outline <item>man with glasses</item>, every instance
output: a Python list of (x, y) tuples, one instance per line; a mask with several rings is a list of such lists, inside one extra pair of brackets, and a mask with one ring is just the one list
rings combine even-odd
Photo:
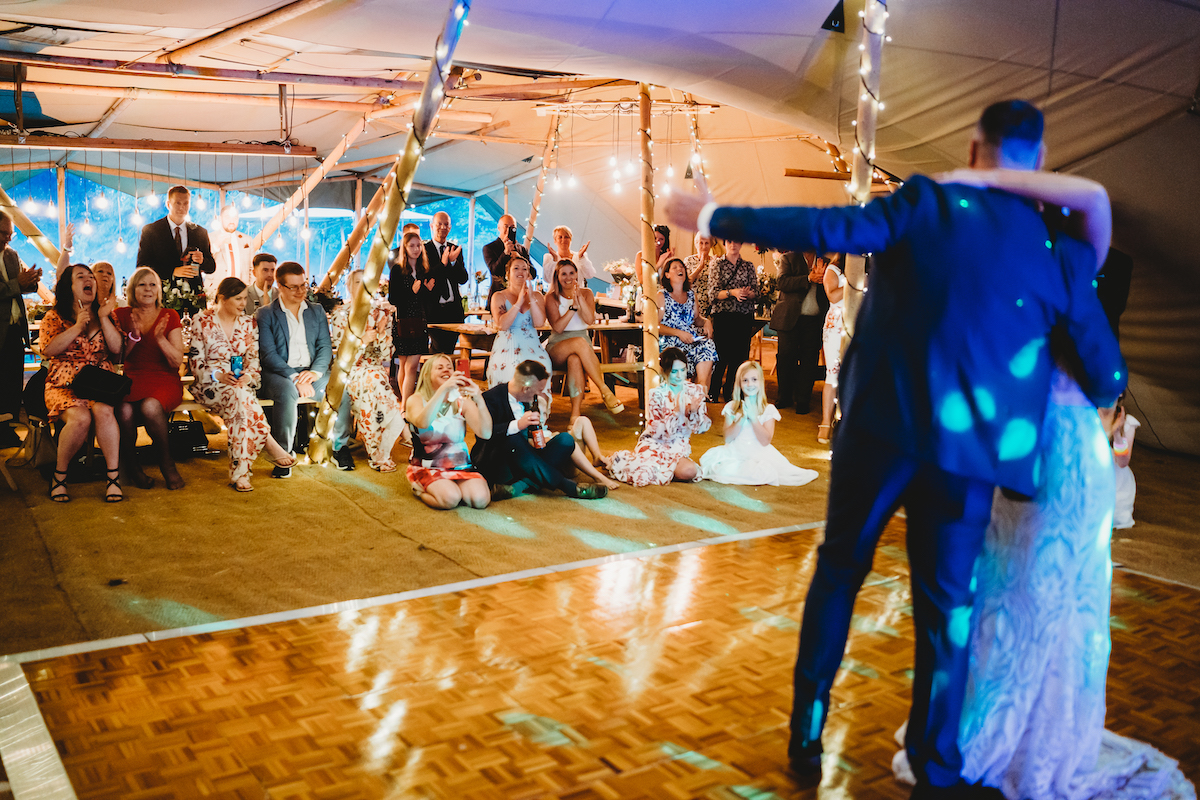
[[(299, 401), (311, 398), (319, 400), (326, 387), (333, 355), (327, 318), (321, 306), (307, 301), (308, 281), (300, 263), (288, 261), (278, 266), (275, 273), (279, 294), (277, 299), (260, 309), (256, 315), (259, 331), (259, 351), (262, 379), (260, 396), (273, 402), (271, 427), (276, 440), (292, 453), (299, 449), (294, 443)], [(348, 397), (344, 394), (333, 433), (334, 458), (340, 469), (354, 469), (353, 460), (347, 447), (352, 416)], [(272, 473), (275, 478), (290, 478), (291, 468), (276, 466)]]
[[(14, 231), (12, 218), (0, 211), (0, 414), (12, 414), (15, 421), (18, 417), (21, 405), (25, 349), (30, 340), (24, 301), (21, 295), (36, 291), (42, 273), (41, 269), (25, 267), (16, 251), (9, 247)], [(8, 423), (0, 423), (0, 448), (20, 446), (20, 439)]]

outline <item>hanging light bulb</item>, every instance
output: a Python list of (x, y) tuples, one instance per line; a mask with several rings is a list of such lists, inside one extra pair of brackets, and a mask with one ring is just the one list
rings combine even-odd
[(32, 198), (28, 198), (23, 205), (23, 210), (28, 214), (33, 214), (37, 212), (38, 205)]
[(107, 209), (109, 205), (109, 200), (103, 193), (99, 193), (94, 200), (94, 203), (100, 210)]
[(621, 185), (618, 181), (614, 185), (614, 193), (618, 193), (618, 195), (621, 191)]
[(574, 188), (576, 185), (576, 179), (572, 171), (569, 177), (567, 184), (569, 188)]
[(617, 164), (617, 157), (614, 153), (614, 155), (610, 156), (609, 163), (610, 166), (614, 166), (614, 168)]
[(691, 154), (691, 160), (694, 165), (699, 165), (701, 161), (700, 155), (698, 151), (693, 151)]
[(670, 196), (671, 192), (671, 185), (667, 183), (664, 187), (663, 191), (664, 195)]
[(556, 173), (553, 183), (553, 189), (557, 190), (561, 189), (562, 185), (561, 179)]
[(300, 235), (303, 240), (307, 242), (310, 238), (311, 234), (309, 227), (305, 226), (301, 231)]
[(90, 235), (93, 231), (93, 227), (90, 222), (90, 218), (85, 218), (85, 220), (81, 226), (81, 233), (85, 235)]
[(613, 173), (614, 181), (615, 179), (618, 183), (619, 182), (621, 177), (621, 173), (619, 169), (615, 169)]
[(673, 166), (668, 165), (666, 172), (667, 177), (673, 177), (675, 173)]
[(242, 199), (242, 203), (241, 203), (244, 208), (249, 208), (251, 205), (251, 199), (249, 195), (243, 195)]
[(631, 175), (635, 174), (635, 166), (633, 160), (628, 160), (626, 164), (625, 169), (626, 174)]
[(293, 228), (296, 228), (298, 224), (298, 219), (294, 215), (288, 218), (288, 225)]
[(277, 248), (282, 248), (284, 245), (284, 240), (281, 234), (277, 234), (274, 241)]
[(150, 193), (146, 198), (149, 206), (153, 207), (157, 207), (159, 204), (159, 198), (156, 194)]
[(120, 253), (126, 252), (126, 246), (123, 241), (123, 237), (119, 237), (116, 246), (117, 251)]
[(207, 209), (207, 203), (205, 199), (201, 196), (197, 196), (195, 203), (195, 205), (198, 211), (203, 211)]
[(134, 213), (131, 215), (130, 220), (134, 225), (141, 225), (144, 223), (144, 219), (140, 213), (140, 212), (135, 209)]

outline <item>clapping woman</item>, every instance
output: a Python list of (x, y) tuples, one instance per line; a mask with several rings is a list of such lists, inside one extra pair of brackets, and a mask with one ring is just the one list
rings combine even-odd
[(168, 489), (178, 489), (184, 486), (168, 447), (167, 420), (170, 413), (182, 401), (182, 387), (179, 370), (183, 357), (182, 325), (175, 310), (161, 308), (162, 288), (158, 275), (149, 267), (139, 267), (128, 284), (129, 306), (116, 309), (115, 315), (121, 329), (126, 332), (124, 373), (132, 382), (131, 390), (117, 409), (117, 419), (121, 429), (122, 467), (133, 484), (143, 489), (152, 488), (154, 481), (142, 471), (136, 452), (137, 429), (140, 424), (145, 427), (153, 442), (161, 473)]
[(224, 421), (227, 427), (230, 462), (229, 484), (239, 492), (253, 491), (250, 481), (252, 464), (263, 449), (277, 467), (291, 467), (296, 461), (271, 435), (268, 423), (256, 396), (260, 373), (257, 323), (255, 318), (244, 315), (248, 286), (238, 278), (230, 277), (221, 281), (216, 290), (216, 306), (201, 310), (193, 319), (189, 356), (195, 381), (192, 392), (196, 401)]
[(425, 314), (424, 295), (434, 289), (435, 278), (430, 275), (430, 267), (424, 246), (418, 233), (411, 231), (403, 235), (398, 259), (390, 271), (388, 289), (388, 300), (396, 310), (394, 341), (395, 353), (401, 363), (398, 378), (402, 405), (413, 392), (420, 368), (421, 356), (429, 353), (429, 338)]
[(588, 326), (595, 322), (595, 300), (592, 291), (579, 281), (579, 274), (573, 261), (562, 259), (551, 270), (551, 291), (546, 295), (545, 312), (553, 333), (544, 344), (553, 364), (566, 367), (567, 389), (571, 399), (571, 427), (580, 415), (588, 378), (598, 387), (607, 408), (614, 414), (620, 414), (625, 408), (604, 382), (599, 363), (594, 351)]
[(510, 381), (517, 365), (526, 360), (534, 360), (542, 363), (548, 372), (552, 370), (552, 362), (538, 336), (537, 327), (544, 324), (546, 319), (544, 298), (531, 284), (529, 263), (520, 257), (513, 257), (508, 263), (506, 271), (507, 287), (494, 293), (491, 299), (492, 320), (498, 331), (494, 341), (486, 373), (488, 388)]
[(569, 227), (561, 224), (552, 231), (553, 247), (548, 253), (543, 256), (543, 275), (550, 276), (554, 274), (557, 264), (564, 260), (571, 261), (578, 269), (581, 284), (586, 286), (586, 281), (597, 276), (597, 272), (591, 260), (586, 254), (591, 242), (587, 242), (577, 251), (572, 251), (571, 246), (573, 235)]
[(97, 283), (92, 271), (86, 265), (76, 264), (61, 272), (55, 287), (55, 304), (42, 320), (40, 339), (48, 371), (45, 388), (45, 399), (51, 421), (61, 420), (64, 424), (59, 436), (55, 471), (50, 487), (50, 497), (55, 503), (69, 502), (66, 481), (68, 464), (88, 438), (93, 421), (106, 464), (107, 478), (105, 502), (120, 502), (123, 498), (119, 477), (120, 432), (112, 406), (102, 402), (79, 398), (72, 390), (72, 383), (83, 368), (90, 364), (113, 372), (112, 357), (121, 352), (122, 334), (112, 317), (117, 301), (112, 297), (102, 305), (98, 301)]

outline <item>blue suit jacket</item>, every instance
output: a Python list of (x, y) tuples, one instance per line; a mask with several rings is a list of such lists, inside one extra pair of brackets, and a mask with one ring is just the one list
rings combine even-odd
[[(262, 370), (290, 377), (303, 370), (288, 366), (290, 336), (285, 312), (280, 300), (276, 300), (256, 311), (256, 317), (259, 333), (259, 357)], [(305, 302), (302, 312), (308, 351), (313, 356), (310, 364), (305, 368), (321, 375), (328, 373), (332, 358), (331, 341), (327, 318), (322, 308), (316, 304)]]
[(1052, 328), (1064, 332), (1078, 353), (1070, 354), (1081, 389), (1098, 405), (1112, 405), (1126, 382), (1126, 367), (1092, 284), (1097, 268), (1094, 252), (1082, 242), (1049, 232), (1033, 203), (1005, 192), (937, 183), (917, 175), (890, 197), (876, 199), (865, 207), (748, 209), (718, 208), (709, 225), (714, 236), (786, 249), (875, 254), (869, 285), (856, 321), (855, 335), (841, 367), (839, 385), (844, 425), (866, 429), (918, 459), (954, 473), (1033, 495), (1041, 476), (1039, 441), (1053, 366), (1049, 343)]

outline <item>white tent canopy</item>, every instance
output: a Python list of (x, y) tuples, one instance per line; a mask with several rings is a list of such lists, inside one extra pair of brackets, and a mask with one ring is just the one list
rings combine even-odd
[[(1131, 369), (1132, 412), (1146, 422), (1142, 436), (1172, 449), (1200, 454), (1200, 289), (1197, 285), (1200, 117), (1187, 113), (1200, 80), (1200, 5), (1192, 0), (1026, 0), (921, 2), (892, 0), (887, 25), (877, 163), (899, 177), (961, 166), (974, 121), (984, 104), (1011, 96), (1034, 100), (1047, 112), (1049, 167), (1094, 177), (1109, 187), (1116, 214), (1115, 244), (1135, 257), (1133, 288), (1120, 332)], [(706, 168), (718, 197), (730, 202), (836, 204), (846, 196), (840, 182), (784, 178), (783, 168), (831, 170), (822, 138), (849, 152), (857, 103), (859, 3), (846, 4), (846, 34), (820, 29), (835, 1), (694, 2), (479, 0), (471, 10), (455, 62), (483, 74), (475, 86), (554, 84), (560, 88), (523, 93), (547, 101), (633, 98), (636, 88), (626, 85), (566, 90), (561, 82), (589, 77), (652, 82), (654, 99), (715, 103), (721, 108), (698, 117)], [(27, 64), (25, 115), (45, 117), (48, 132), (86, 136), (118, 101), (112, 87), (248, 95), (270, 100), (278, 95), (271, 73), (421, 80), (448, 7), (414, 0), (263, 1), (34, 0), (6, 6), (0, 17), (0, 50), (29, 53), (43, 62)], [(595, 262), (630, 256), (637, 247), (637, 194), (630, 178), (617, 193), (610, 158), (628, 159), (631, 118), (569, 116), (559, 129), (558, 175), (578, 179), (575, 189), (547, 190), (537, 224), (540, 239), (557, 223), (572, 226), (578, 244), (590, 239)], [(416, 178), (419, 183), (473, 194), (538, 168), (552, 118), (535, 114), (535, 101), (476, 96), (454, 98), (438, 127), (445, 134), (480, 132), (484, 140), (436, 139)], [(206, 142), (279, 140), (282, 132), (278, 104), (241, 105), (158, 96), (131, 99), (112, 118), (103, 137)], [(324, 156), (380, 96), (380, 88), (289, 82), (290, 137)], [(53, 68), (45, 60), (66, 57), (146, 63), (278, 9), (302, 13), (245, 28), (171, 57), (184, 67), (263, 72), (260, 82)], [(373, 120), (340, 161), (351, 164), (396, 154), (408, 117), (399, 114)], [(690, 149), (684, 115), (661, 115), (652, 123), (660, 182), (669, 162), (680, 180)], [(229, 158), (233, 180), (271, 174), (296, 161)], [(171, 164), (174, 173), (202, 180), (224, 179), (226, 160), (211, 168), (202, 158)], [(508, 203), (520, 222), (532, 197), (532, 176), (511, 186)], [(68, 93), (47, 83), (106, 87), (91, 94)], [(162, 174), (164, 159), (141, 154), (136, 164)], [(382, 164), (350, 167), (369, 178)], [(400, 106), (414, 98), (409, 88), (391, 99)], [(329, 103), (361, 103), (361, 111)]]

